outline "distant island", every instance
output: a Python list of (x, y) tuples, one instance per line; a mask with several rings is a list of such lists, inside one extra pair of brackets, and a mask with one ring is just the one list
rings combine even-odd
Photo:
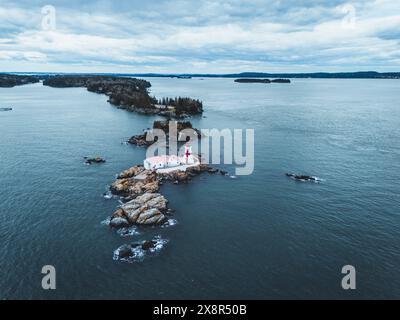
[(290, 83), (292, 82), (288, 79), (272, 79), (274, 80), (267, 79), (249, 78), (240, 78), (235, 80), (234, 81), (234, 82), (241, 83)]
[(124, 76), (156, 77), (180, 77), (203, 78), (302, 78), (339, 79), (400, 79), (400, 72), (387, 72), (381, 73), (373, 71), (360, 71), (358, 72), (344, 72), (330, 73), (326, 72), (304, 73), (275, 73), (253, 72), (249, 72), (226, 74), (162, 74), (152, 73), (138, 74), (138, 73), (129, 75), (128, 73)]

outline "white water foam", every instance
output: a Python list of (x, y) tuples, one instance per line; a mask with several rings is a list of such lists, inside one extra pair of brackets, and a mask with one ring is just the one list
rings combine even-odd
[(177, 225), (178, 223), (179, 222), (175, 219), (169, 218), (171, 219), (169, 219), (160, 227), (165, 228)]
[(117, 230), (117, 234), (118, 234), (123, 237), (129, 237), (137, 235), (141, 234), (140, 233), (135, 226), (130, 226), (132, 227), (121, 228)]
[[(144, 260), (146, 256), (151, 255), (155, 255), (159, 253), (165, 246), (169, 241), (160, 237), (162, 236), (156, 236), (151, 240), (156, 242), (154, 247), (147, 250), (142, 249), (141, 245), (134, 247), (130, 247), (126, 245), (122, 245), (113, 252), (113, 260), (125, 262), (129, 263), (140, 262)], [(121, 257), (121, 251), (125, 251), (130, 249), (130, 255), (126, 257)], [(140, 244), (142, 244), (146, 241), (141, 241)]]
[(108, 226), (110, 225), (111, 218), (110, 217), (106, 219), (100, 222), (102, 223), (100, 224)]

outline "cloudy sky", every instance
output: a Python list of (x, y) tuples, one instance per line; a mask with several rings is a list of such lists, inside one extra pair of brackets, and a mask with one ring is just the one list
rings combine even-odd
[(0, 0), (0, 71), (109, 72), (140, 73), (149, 72), (172, 73), (223, 73), (249, 71), (280, 72), (345, 71), (367, 70), (388, 71), (400, 71), (400, 0), (357, 0), (353, 1), (325, 0), (203, 0), (190, 1), (142, 0), (97, 1), (87, 0), (50, 1), (20, 0)]

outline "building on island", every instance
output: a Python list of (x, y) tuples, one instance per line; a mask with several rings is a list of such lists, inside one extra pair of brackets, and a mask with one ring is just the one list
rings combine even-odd
[(185, 170), (187, 166), (197, 165), (199, 161), (193, 156), (192, 151), (192, 147), (188, 144), (186, 144), (184, 154), (183, 156), (169, 155), (164, 155), (151, 157), (144, 159), (144, 168), (148, 170), (154, 170), (170, 168)]

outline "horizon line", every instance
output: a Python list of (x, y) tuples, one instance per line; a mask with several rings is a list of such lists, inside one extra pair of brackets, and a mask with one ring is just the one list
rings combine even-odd
[(34, 71), (14, 72), (0, 72), (0, 74), (19, 75), (87, 75), (122, 76), (145, 77), (165, 77), (198, 78), (202, 77), (207, 78), (245, 78), (243, 77), (252, 78), (284, 78), (282, 77), (291, 78), (341, 78), (348, 79), (352, 78), (365, 79), (400, 79), (400, 72), (398, 71), (385, 72), (371, 71), (355, 71), (333, 72), (326, 72), (322, 71), (316, 72), (302, 72), (298, 73), (294, 72), (271, 73), (250, 71), (235, 73), (158, 73), (154, 72), (142, 73), (101, 72), (39, 72)]

